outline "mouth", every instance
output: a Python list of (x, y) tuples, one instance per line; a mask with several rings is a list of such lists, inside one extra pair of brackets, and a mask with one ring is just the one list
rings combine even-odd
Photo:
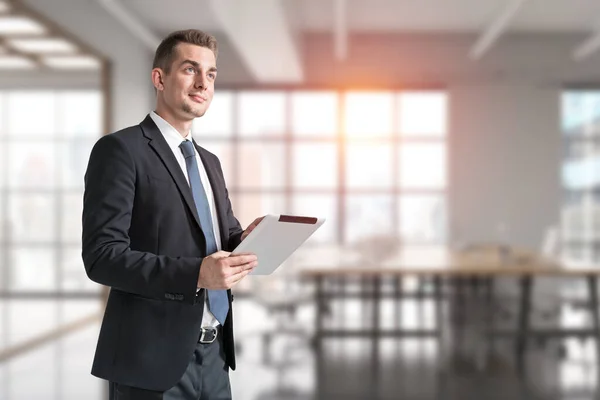
[(194, 95), (190, 94), (189, 96), (192, 100), (193, 101), (200, 104), (204, 103), (208, 100), (206, 98), (199, 95)]

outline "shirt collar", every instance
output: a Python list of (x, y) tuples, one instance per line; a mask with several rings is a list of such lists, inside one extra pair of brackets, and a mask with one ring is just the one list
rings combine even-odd
[(169, 123), (164, 119), (158, 115), (155, 111), (150, 112), (150, 116), (159, 129), (162, 134), (167, 142), (170, 146), (178, 148), (183, 140), (192, 140), (192, 136), (189, 131), (185, 138), (181, 136), (179, 132)]

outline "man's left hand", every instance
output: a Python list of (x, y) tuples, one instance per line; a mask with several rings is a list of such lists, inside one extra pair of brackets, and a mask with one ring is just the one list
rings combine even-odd
[(256, 227), (259, 223), (263, 220), (264, 216), (262, 217), (256, 218), (246, 229), (243, 233), (241, 237), (242, 242)]

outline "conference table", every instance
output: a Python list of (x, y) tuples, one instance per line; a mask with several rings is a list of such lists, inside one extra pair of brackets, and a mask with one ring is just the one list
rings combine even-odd
[[(314, 301), (316, 306), (314, 343), (316, 358), (317, 392), (323, 365), (323, 341), (328, 338), (368, 338), (372, 340), (372, 368), (373, 386), (379, 374), (379, 344), (382, 338), (435, 337), (443, 344), (444, 328), (443, 304), (449, 297), (448, 289), (463, 281), (482, 281), (486, 290), (484, 305), (483, 333), (489, 345), (496, 337), (514, 338), (517, 371), (520, 377), (524, 374), (524, 360), (528, 342), (532, 338), (562, 338), (571, 336), (600, 338), (600, 320), (598, 312), (598, 292), (597, 283), (600, 272), (600, 265), (576, 263), (544, 256), (532, 251), (513, 249), (503, 246), (492, 246), (476, 248), (467, 248), (457, 251), (444, 247), (422, 247), (393, 248), (381, 253), (375, 250), (365, 256), (348, 249), (341, 248), (297, 261), (300, 277), (314, 286)], [(537, 277), (577, 278), (585, 279), (587, 286), (587, 298), (592, 314), (592, 327), (584, 329), (561, 327), (533, 330), (530, 323), (535, 281)], [(411, 293), (403, 290), (402, 279), (409, 276), (431, 279), (433, 290), (431, 294), (436, 305), (436, 323), (433, 329), (381, 328), (381, 303), (385, 298), (399, 302), (406, 298), (423, 299), (423, 293)], [(494, 329), (494, 281), (498, 278), (516, 278), (519, 283), (517, 326), (512, 329)], [(325, 322), (331, 311), (329, 304), (332, 300), (340, 301), (356, 299), (367, 300), (371, 306), (369, 323), (360, 329), (328, 328)], [(600, 346), (596, 346), (598, 360), (600, 360)], [(348, 290), (351, 285), (355, 290)]]

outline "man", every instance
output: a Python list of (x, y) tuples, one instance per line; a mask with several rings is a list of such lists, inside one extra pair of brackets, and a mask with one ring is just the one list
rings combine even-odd
[(86, 172), (83, 217), (83, 260), (89, 278), (111, 288), (99, 337), (91, 374), (110, 381), (110, 399), (148, 399), (207, 400), (231, 398), (228, 370), (235, 368), (231, 287), (245, 277), (258, 263), (254, 254), (230, 256), (230, 252), (251, 232), (261, 219), (255, 220), (244, 232), (234, 216), (218, 158), (193, 142), (190, 132), (193, 119), (204, 115), (212, 100), (216, 75), (217, 42), (212, 36), (196, 30), (172, 32), (157, 48), (151, 77), (156, 91), (156, 109), (140, 124), (103, 137), (94, 146)]

